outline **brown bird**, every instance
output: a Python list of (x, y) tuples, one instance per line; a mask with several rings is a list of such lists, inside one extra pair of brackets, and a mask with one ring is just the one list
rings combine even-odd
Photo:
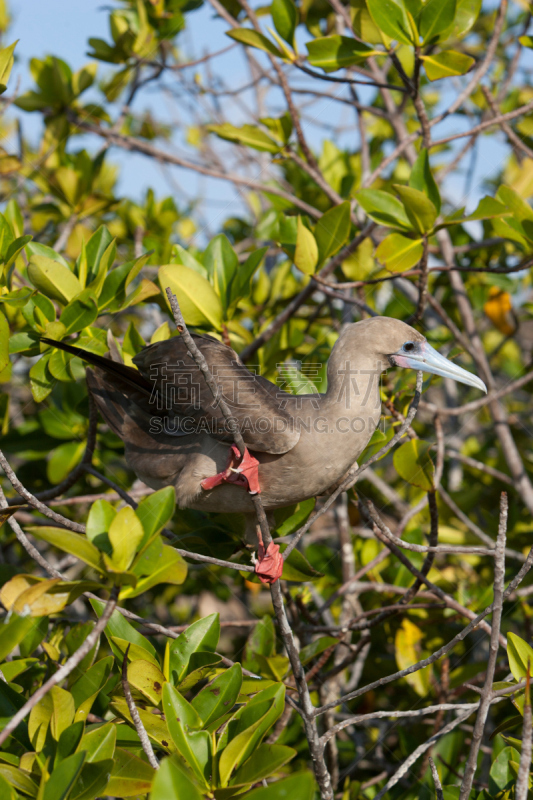
[(448, 377), (487, 392), (482, 380), (443, 357), (414, 328), (393, 318), (375, 317), (345, 326), (330, 355), (327, 368), (327, 391), (320, 394), (290, 395), (266, 379), (249, 371), (231, 348), (209, 336), (192, 334), (237, 422), (247, 448), (242, 461), (226, 421), (182, 337), (176, 337), (147, 346), (133, 359), (136, 369), (65, 343), (43, 337), (42, 341), (88, 361), (95, 369), (87, 369), (87, 382), (106, 424), (124, 441), (126, 461), (141, 480), (155, 490), (173, 484), (179, 507), (215, 512), (237, 512), (247, 515), (246, 538), (249, 543), (257, 542), (255, 513), (250, 495), (260, 491), (266, 512), (322, 494), (340, 481), (366, 447), (381, 417), (380, 374), (391, 367), (404, 367)]

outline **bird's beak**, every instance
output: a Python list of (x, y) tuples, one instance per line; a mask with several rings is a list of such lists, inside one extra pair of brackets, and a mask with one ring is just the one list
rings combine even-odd
[(391, 359), (395, 365), (402, 367), (415, 369), (445, 377), (479, 389), (487, 394), (487, 389), (483, 381), (477, 376), (458, 366), (454, 363), (443, 356), (437, 351), (427, 342), (423, 342), (420, 346), (419, 352), (406, 354), (401, 352), (393, 355)]

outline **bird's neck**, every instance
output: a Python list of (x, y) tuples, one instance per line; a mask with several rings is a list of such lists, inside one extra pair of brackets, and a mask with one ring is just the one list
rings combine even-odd
[(369, 429), (379, 421), (381, 410), (380, 389), (381, 375), (386, 365), (374, 355), (370, 356), (362, 350), (358, 352), (354, 351), (353, 344), (341, 339), (335, 345), (329, 360), (327, 374), (328, 382), (327, 391), (324, 399), (326, 408), (333, 410), (337, 416), (343, 415), (350, 419), (360, 417), (363, 422), (368, 421)]

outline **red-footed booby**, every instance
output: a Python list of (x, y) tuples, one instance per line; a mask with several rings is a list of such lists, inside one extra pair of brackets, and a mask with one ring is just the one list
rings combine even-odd
[[(136, 369), (65, 343), (43, 338), (43, 342), (86, 360), (95, 368), (87, 370), (87, 382), (106, 424), (124, 441), (126, 461), (139, 478), (154, 490), (173, 484), (179, 507), (215, 512), (237, 512), (247, 515), (247, 541), (256, 541), (254, 507), (249, 494), (260, 492), (267, 513), (324, 493), (340, 481), (366, 447), (381, 417), (380, 374), (391, 367), (409, 368), (447, 377), (487, 392), (482, 380), (440, 355), (420, 333), (402, 321), (385, 317), (375, 317), (345, 326), (329, 357), (326, 393), (292, 396), (266, 379), (249, 371), (230, 347), (209, 336), (192, 334), (237, 422), (247, 448), (242, 460), (226, 421), (182, 337), (177, 336), (145, 347), (133, 360)], [(278, 564), (273, 566), (272, 580), (279, 576)]]

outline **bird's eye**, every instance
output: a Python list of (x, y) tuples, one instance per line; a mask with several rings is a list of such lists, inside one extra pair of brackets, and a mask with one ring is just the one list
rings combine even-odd
[(403, 346), (403, 350), (407, 352), (410, 352), (414, 350), (415, 348), (415, 344), (412, 342), (406, 342)]

